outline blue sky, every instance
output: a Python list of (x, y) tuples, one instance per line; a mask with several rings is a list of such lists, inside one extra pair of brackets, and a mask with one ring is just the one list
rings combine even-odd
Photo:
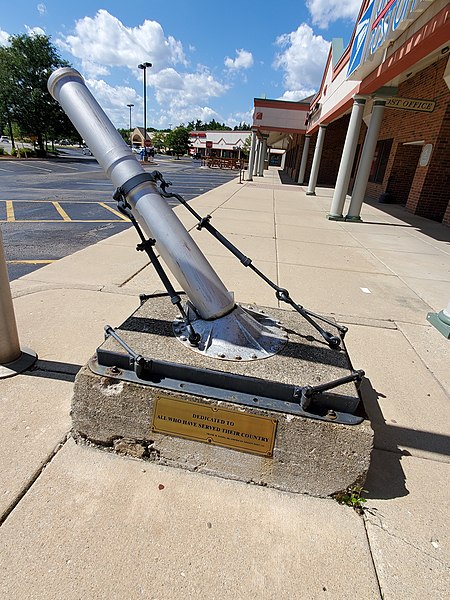
[(11, 2), (3, 0), (0, 15), (0, 44), (7, 44), (7, 35), (35, 32), (49, 34), (63, 57), (82, 73), (89, 87), (117, 127), (129, 127), (129, 110), (126, 105), (133, 102), (132, 125), (143, 125), (143, 90), (142, 73), (136, 66), (146, 60), (154, 65), (147, 71), (147, 125), (162, 128), (196, 119), (208, 121), (214, 118), (231, 126), (243, 121), (250, 123), (254, 97), (262, 97), (298, 100), (309, 95), (318, 89), (332, 37), (342, 37), (347, 45), (362, 0), (279, 0), (275, 2), (243, 2), (232, 0), (225, 2), (199, 2), (184, 0), (134, 0), (130, 1), (106, 0), (99, 4), (94, 1), (79, 0), (75, 2), (18, 0)]

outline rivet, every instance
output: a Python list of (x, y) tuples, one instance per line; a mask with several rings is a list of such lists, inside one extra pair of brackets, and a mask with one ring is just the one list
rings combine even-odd
[(187, 337), (183, 335), (178, 339), (183, 342), (187, 340)]

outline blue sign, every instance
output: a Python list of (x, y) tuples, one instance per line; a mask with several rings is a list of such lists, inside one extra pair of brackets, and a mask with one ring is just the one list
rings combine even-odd
[(368, 39), (369, 29), (371, 22), (374, 5), (374, 1), (372, 1), (362, 16), (357, 25), (351, 51), (347, 74), (347, 78), (359, 67), (364, 57), (367, 39)]

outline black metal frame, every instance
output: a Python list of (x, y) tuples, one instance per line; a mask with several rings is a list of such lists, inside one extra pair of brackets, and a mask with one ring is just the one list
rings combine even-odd
[(263, 409), (298, 415), (313, 419), (350, 425), (362, 423), (363, 417), (354, 414), (359, 403), (359, 396), (348, 396), (329, 393), (332, 389), (345, 384), (355, 382), (357, 389), (364, 375), (364, 371), (354, 371), (348, 375), (324, 384), (313, 386), (299, 386), (209, 369), (202, 369), (182, 364), (144, 357), (133, 350), (110, 325), (104, 327), (106, 336), (114, 338), (125, 350), (126, 354), (98, 347), (96, 360), (90, 362), (90, 369), (100, 375), (171, 390)]
[[(352, 425), (360, 423), (364, 418), (354, 414), (359, 402), (359, 396), (346, 396), (328, 393), (333, 389), (353, 381), (357, 389), (365, 373), (361, 370), (352, 370), (349, 375), (318, 385), (297, 386), (208, 369), (200, 369), (193, 367), (145, 357), (135, 352), (118, 334), (111, 326), (105, 326), (106, 337), (112, 336), (125, 350), (126, 354), (106, 350), (101, 347), (97, 349), (97, 359), (90, 362), (91, 371), (104, 376), (115, 377), (136, 383), (180, 391), (195, 395), (228, 401), (238, 404), (293, 414), (320, 420)], [(323, 316), (306, 309), (291, 298), (288, 290), (277, 285), (255, 266), (250, 258), (245, 255), (211, 224), (211, 215), (202, 218), (179, 194), (166, 192), (171, 183), (165, 180), (159, 170), (135, 176), (115, 191), (114, 199), (118, 201), (118, 208), (133, 224), (141, 240), (136, 250), (146, 252), (163, 284), (172, 303), (176, 305), (187, 328), (191, 345), (196, 347), (201, 339), (194, 329), (181, 303), (180, 295), (175, 291), (154, 250), (155, 240), (146, 239), (125, 197), (132, 189), (146, 181), (160, 184), (159, 193), (163, 198), (176, 198), (198, 221), (197, 230), (206, 229), (244, 265), (252, 270), (274, 290), (277, 299), (288, 304), (319, 332), (332, 349), (339, 349), (348, 329)], [(338, 335), (325, 330), (317, 320), (336, 328)], [(149, 299), (147, 295), (140, 298)]]

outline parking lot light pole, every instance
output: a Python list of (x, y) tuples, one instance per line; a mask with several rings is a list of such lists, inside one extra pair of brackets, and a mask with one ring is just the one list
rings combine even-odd
[(132, 107), (134, 107), (134, 104), (130, 104), (132, 103), (126, 105), (129, 109), (129, 123), (130, 141), (130, 147), (132, 147)]
[(144, 146), (147, 139), (147, 109), (146, 86), (146, 69), (152, 67), (152, 63), (148, 62), (145, 62), (138, 65), (138, 68), (143, 70), (143, 98), (144, 104), (143, 108), (144, 124)]

